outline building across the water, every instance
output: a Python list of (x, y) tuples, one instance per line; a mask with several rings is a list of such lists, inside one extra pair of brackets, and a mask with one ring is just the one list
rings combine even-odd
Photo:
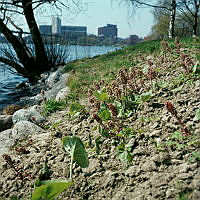
[(39, 28), (41, 34), (44, 35), (52, 35), (52, 26), (50, 25), (40, 25)]
[(98, 36), (101, 37), (117, 38), (118, 34), (118, 30), (117, 25), (109, 24), (105, 25), (107, 26), (99, 27), (98, 30)]
[(52, 20), (52, 25), (41, 25), (40, 24), (39, 29), (41, 33), (41, 34), (46, 35), (51, 35), (58, 36), (62, 37), (66, 39), (76, 39), (80, 37), (84, 37), (87, 36), (87, 27), (85, 26), (62, 26), (61, 23), (61, 19), (58, 17), (53, 17)]

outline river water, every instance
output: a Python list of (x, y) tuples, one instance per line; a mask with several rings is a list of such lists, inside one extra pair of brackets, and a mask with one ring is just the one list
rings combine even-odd
[[(16, 90), (16, 85), (26, 80), (26, 79), (14, 73), (9, 70), (2, 64), (0, 64), (0, 110), (6, 106), (7, 105), (14, 104), (18, 102), (20, 97), (24, 96), (23, 92), (21, 91)], [(73, 60), (82, 58), (87, 57), (92, 57), (98, 55), (105, 54), (109, 52), (114, 51), (118, 48), (114, 47), (110, 47), (88, 46), (81, 46), (75, 45), (77, 46), (61, 46), (62, 48), (66, 48), (67, 51), (67, 55), (66, 62), (72, 61)]]

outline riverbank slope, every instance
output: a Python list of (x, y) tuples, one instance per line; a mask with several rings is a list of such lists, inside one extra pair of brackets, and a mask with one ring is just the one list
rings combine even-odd
[(9, 199), (14, 196), (20, 199), (28, 199), (34, 187), (34, 183), (42, 172), (45, 161), (51, 173), (49, 179), (69, 179), (70, 156), (62, 149), (62, 137), (72, 135), (79, 136), (83, 142), (88, 153), (90, 164), (88, 168), (82, 168), (74, 164), (73, 171), (74, 184), (60, 196), (60, 199), (91, 199), (120, 200), (124, 199), (131, 200), (155, 199), (164, 200), (185, 199), (196, 200), (200, 198), (200, 87), (200, 44), (198, 40), (188, 40), (164, 42), (156, 41), (145, 42), (125, 49), (88, 59), (83, 59), (68, 63), (64, 70), (70, 74), (67, 84), (71, 91), (65, 99), (66, 106), (53, 113), (52, 105), (48, 108), (48, 100), (43, 107), (47, 121), (39, 126), (43, 127), (44, 133), (26, 137), (18, 142), (13, 148), (11, 157), (15, 166), (21, 170), (20, 177), (6, 161), (1, 157), (0, 172), (1, 177), (0, 190), (0, 196), (4, 199)]

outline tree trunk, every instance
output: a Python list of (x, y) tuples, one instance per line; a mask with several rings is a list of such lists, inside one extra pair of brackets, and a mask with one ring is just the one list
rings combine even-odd
[(23, 0), (22, 3), (24, 11), (24, 14), (31, 33), (32, 39), (35, 46), (35, 52), (36, 56), (35, 60), (37, 63), (37, 69), (35, 66), (34, 70), (39, 74), (47, 70), (49, 70), (50, 66), (49, 65), (47, 56), (42, 38), (36, 22), (35, 19), (32, 6), (32, 0)]
[(1, 18), (0, 21), (0, 32), (3, 33), (7, 40), (10, 42), (14, 49), (20, 62), (20, 63), (24, 66), (20, 68), (20, 65), (18, 64), (15, 65), (19, 68), (15, 70), (17, 71), (17, 72), (22, 74), (25, 77), (29, 78), (30, 74), (31, 67), (34, 63), (34, 59), (29, 54), (28, 55), (25, 47), (18, 39), (7, 27), (2, 20)]
[(171, 4), (170, 19), (169, 26), (168, 37), (170, 38), (174, 38), (175, 36), (175, 25), (176, 11), (176, 0), (171, 0)]
[(194, 0), (194, 5), (195, 3), (194, 7), (195, 6), (194, 18), (193, 31), (193, 37), (196, 37), (197, 35), (198, 20), (198, 16), (199, 8), (200, 5), (198, 4), (197, 0)]

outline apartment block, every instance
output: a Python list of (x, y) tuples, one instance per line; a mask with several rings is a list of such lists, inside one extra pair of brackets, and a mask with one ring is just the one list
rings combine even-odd
[(104, 37), (117, 38), (118, 34), (118, 30), (117, 25), (109, 24), (105, 25), (107, 26), (99, 27), (98, 30), (98, 36), (100, 37)]

